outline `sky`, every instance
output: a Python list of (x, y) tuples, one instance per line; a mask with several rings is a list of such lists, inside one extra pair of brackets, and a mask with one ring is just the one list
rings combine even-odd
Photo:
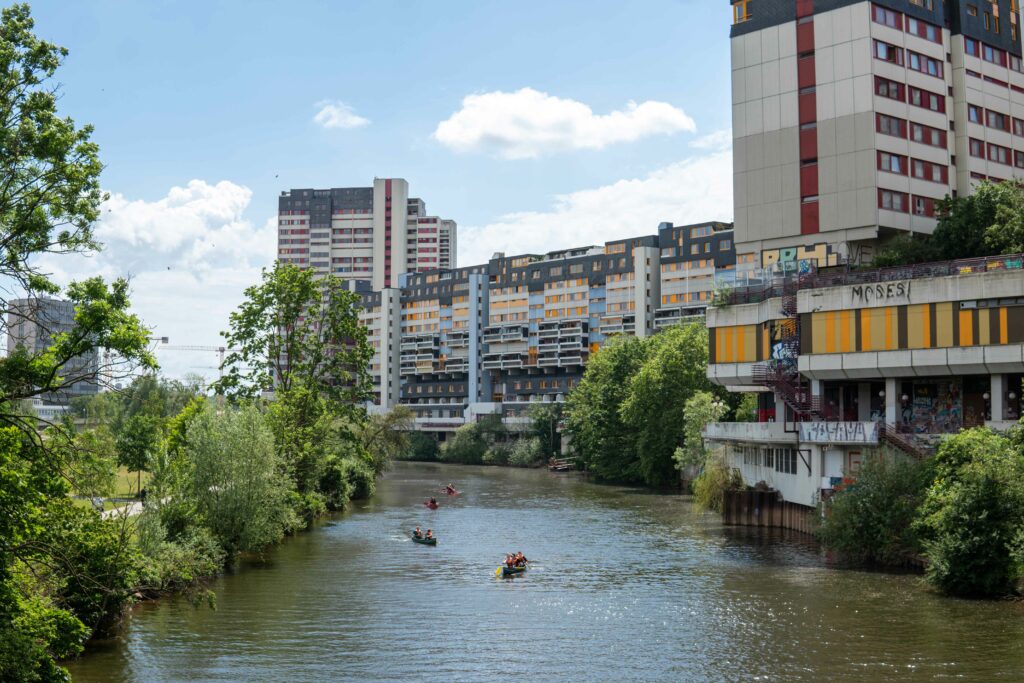
[[(494, 252), (538, 253), (655, 232), (658, 223), (732, 219), (729, 45), (730, 7), (724, 0), (566, 0), (518, 3), (456, 0), (375, 0), (202, 2), (153, 0), (48, 0), (32, 3), (37, 35), (70, 50), (58, 74), (61, 113), (93, 126), (105, 168), (101, 184), (110, 195), (95, 231), (105, 247), (101, 254), (45, 260), (44, 265), (62, 282), (90, 275), (131, 278), (133, 307), (154, 332), (175, 345), (219, 345), (230, 313), (276, 254), (276, 196), (290, 188), (370, 186), (374, 177), (404, 177), (430, 213), (458, 221), (458, 266), (485, 262)], [(195, 373), (215, 377), (216, 353), (159, 350), (159, 360), (169, 377)]]

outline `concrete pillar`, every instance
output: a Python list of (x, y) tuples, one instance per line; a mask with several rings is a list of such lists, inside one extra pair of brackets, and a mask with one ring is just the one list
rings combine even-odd
[(994, 374), (990, 376), (990, 391), (991, 419), (994, 421), (999, 421), (1004, 419), (1005, 400), (1005, 377), (1001, 374)]
[(858, 392), (857, 396), (858, 404), (858, 421), (869, 421), (871, 417), (871, 387), (869, 383), (863, 382), (858, 384)]
[(888, 377), (885, 381), (885, 423), (895, 426), (898, 422), (897, 417), (899, 413), (900, 403), (900, 398), (897, 378)]
[(775, 421), (781, 423), (786, 422), (786, 405), (779, 394), (775, 393)]

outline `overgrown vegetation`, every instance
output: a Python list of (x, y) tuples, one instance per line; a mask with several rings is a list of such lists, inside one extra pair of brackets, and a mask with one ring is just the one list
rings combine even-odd
[(1024, 436), (1019, 425), (1009, 437), (981, 427), (964, 431), (945, 440), (932, 460), (923, 462), (908, 461), (896, 456), (867, 458), (854, 484), (835, 494), (825, 507), (825, 515), (819, 534), (825, 545), (854, 560), (889, 565), (900, 565), (915, 557), (925, 558), (927, 583), (944, 594), (963, 597), (998, 597), (1021, 592), (1024, 575)]
[(1009, 180), (996, 183), (985, 181), (970, 195), (938, 200), (936, 205), (937, 225), (932, 235), (904, 235), (891, 240), (873, 260), (872, 267), (882, 267), (1018, 253), (1024, 252), (1024, 182), (1017, 180)]
[(931, 461), (916, 461), (887, 450), (869, 454), (863, 461), (854, 483), (841, 488), (823, 508), (818, 535), (823, 544), (852, 562), (893, 566), (910, 565), (923, 554), (922, 540), (913, 523), (933, 478), (934, 471)]
[(606, 481), (662, 486), (678, 483), (679, 475), (674, 456), (678, 447), (687, 448), (686, 420), (687, 401), (698, 392), (707, 392), (726, 406), (725, 418), (733, 417), (742, 398), (710, 383), (706, 376), (709, 343), (707, 329), (699, 322), (673, 327), (648, 338), (619, 337), (613, 340), (590, 358), (583, 379), (566, 401), (566, 426), (575, 455), (597, 478)]
[[(67, 680), (59, 661), (77, 655), (90, 638), (111, 633), (135, 597), (185, 589), (204, 595), (199, 582), (244, 552), (258, 553), (324, 511), (343, 507), (351, 498), (371, 495), (376, 478), (396, 452), (407, 449), (403, 413), (368, 418), (363, 408), (369, 384), (366, 369), (372, 354), (356, 314), (357, 299), (336, 281), (279, 264), (249, 291), (225, 338), (233, 350), (216, 400), (201, 395), (199, 382), (160, 380), (149, 346), (150, 331), (131, 313), (127, 281), (92, 278), (60, 287), (39, 270), (40, 257), (87, 253), (100, 248), (91, 230), (105, 198), (98, 183), (102, 167), (89, 125), (80, 127), (56, 111), (60, 93), (53, 76), (68, 52), (36, 37), (28, 5), (16, 5), (0, 12), (0, 277), (7, 283), (0, 297), (0, 326), (16, 325), (29, 314), (8, 298), (62, 297), (74, 305), (74, 328), (66, 332), (49, 331), (49, 348), (18, 346), (0, 360), (0, 681)], [(32, 398), (57, 394), (79, 382), (126, 388), (76, 400), (66, 422), (42, 425), (29, 404)], [(75, 496), (139, 495), (145, 486), (147, 503), (104, 517)], [(84, 357), (98, 357), (100, 366), (80, 360)]]

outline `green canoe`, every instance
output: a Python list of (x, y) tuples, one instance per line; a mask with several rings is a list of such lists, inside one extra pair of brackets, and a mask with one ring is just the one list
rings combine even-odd
[(414, 542), (426, 545), (435, 546), (437, 545), (437, 537), (430, 538), (420, 537), (413, 535), (411, 537)]

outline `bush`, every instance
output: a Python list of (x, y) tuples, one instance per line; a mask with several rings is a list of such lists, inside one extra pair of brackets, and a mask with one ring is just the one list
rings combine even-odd
[(478, 423), (471, 423), (459, 427), (452, 438), (445, 443), (440, 450), (439, 459), (445, 462), (463, 464), (481, 464), (488, 448), (488, 444), (484, 439), (482, 431)]
[(742, 488), (742, 479), (738, 471), (731, 469), (720, 454), (708, 457), (704, 468), (694, 481), (693, 486), (694, 504), (698, 510), (711, 510), (722, 514), (724, 507), (724, 493), (729, 490), (736, 490)]
[(531, 467), (541, 462), (544, 458), (542, 442), (538, 437), (531, 438), (521, 438), (513, 445), (508, 460), (508, 464), (517, 467)]
[(865, 459), (854, 483), (838, 492), (821, 507), (823, 512), (817, 534), (824, 546), (855, 562), (897, 566), (905, 565), (914, 558), (920, 556), (922, 548), (920, 538), (913, 525), (917, 509), (923, 501), (934, 472), (933, 463), (914, 461), (898, 454), (878, 452)]
[(482, 460), (484, 464), (490, 465), (503, 466), (509, 463), (510, 456), (512, 449), (507, 443), (496, 443), (489, 447), (483, 456)]
[(145, 511), (139, 518), (136, 538), (142, 557), (138, 589), (152, 596), (167, 592), (187, 589), (197, 584), (201, 579), (214, 575), (224, 567), (226, 557), (217, 540), (208, 530), (201, 527), (193, 527), (177, 541), (166, 540), (166, 532), (158, 512)]
[(945, 594), (966, 597), (1000, 597), (1016, 591), (1024, 570), (1021, 560), (1024, 553), (1024, 459), (1007, 438), (982, 427), (962, 432), (943, 443), (936, 457), (937, 476), (921, 508), (917, 528), (923, 536), (928, 565), (926, 577), (930, 584)]
[(326, 496), (319, 492), (312, 492), (300, 493), (293, 490), (290, 494), (290, 505), (298, 519), (302, 520), (302, 526), (307, 526), (316, 519), (326, 513), (328, 509), (327, 500)]
[(398, 459), (413, 461), (424, 461), (429, 462), (438, 460), (440, 449), (437, 439), (431, 434), (423, 432), (415, 431), (409, 434), (409, 447), (407, 451), (397, 456)]

